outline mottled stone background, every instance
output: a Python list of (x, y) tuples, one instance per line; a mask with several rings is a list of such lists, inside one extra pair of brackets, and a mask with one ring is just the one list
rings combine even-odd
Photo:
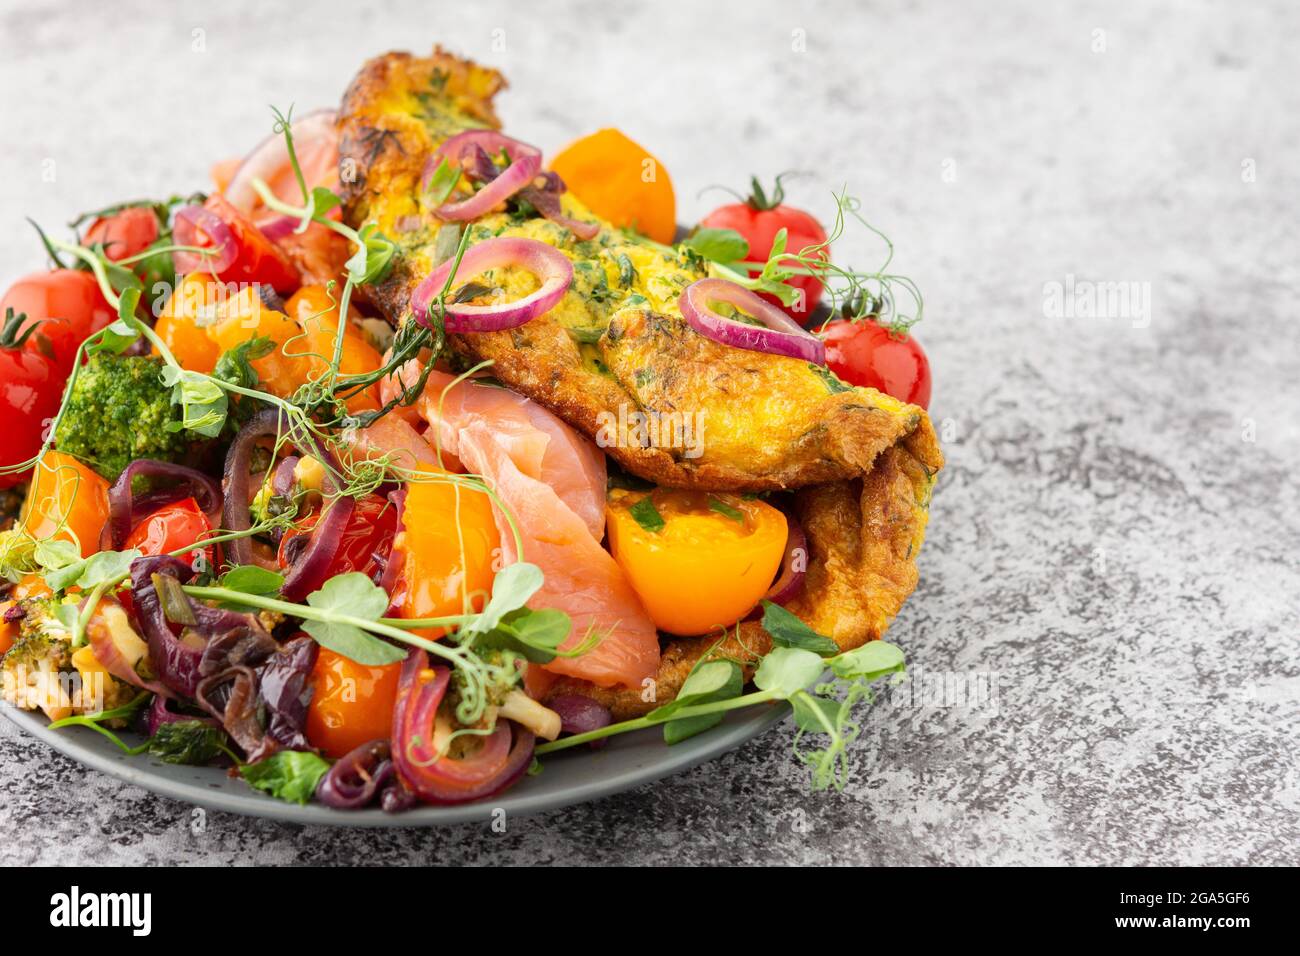
[[(499, 103), (509, 131), (550, 151), (590, 129), (616, 124), (656, 152), (675, 178), (684, 223), (724, 198), (702, 188), (800, 168), (790, 199), (826, 215), (829, 190), (846, 182), (897, 247), (896, 266), (925, 290), (926, 318), (917, 331), (936, 368), (935, 416), (950, 460), (934, 499), (920, 587), (893, 628), (925, 690), (959, 680), (982, 691), (973, 705), (899, 690), (868, 714), (844, 794), (810, 795), (785, 728), (694, 772), (599, 803), (512, 823), (504, 836), (477, 826), (439, 832), (306, 829), (216, 814), (194, 835), (190, 808), (83, 769), (4, 724), (0, 731), (0, 859), (10, 863), (788, 862), (793, 863), (1299, 863), (1300, 596), (1300, 333), (1296, 315), (1300, 165), (1300, 11), (1292, 3), (922, 4), (772, 3), (589, 3), (337, 3), (329, 14), (301, 4), (5, 4), (0, 45), (2, 272), (5, 281), (42, 263), (24, 214), (54, 227), (86, 207), (200, 186), (213, 159), (244, 152), (269, 129), (267, 104), (332, 105), (361, 60), (381, 50), (443, 44), (503, 68), (513, 85)], [(1069, 277), (1148, 284), (1150, 314), (1070, 319), (1045, 316), (1045, 285)], [(882, 250), (859, 235), (836, 248), (838, 260), (876, 263)]]

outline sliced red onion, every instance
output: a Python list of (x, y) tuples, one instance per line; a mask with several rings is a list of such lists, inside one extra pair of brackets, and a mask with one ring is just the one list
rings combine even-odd
[[(283, 134), (275, 133), (265, 139), (246, 156), (231, 179), (224, 192), (224, 197), (237, 209), (246, 214), (252, 213), (261, 201), (252, 184), (254, 179), (268, 181), (287, 166), (289, 161), (286, 143)], [(318, 110), (303, 116), (290, 126), (296, 149), (306, 152), (321, 139), (337, 137), (336, 123), (337, 115), (334, 110)], [(298, 221), (290, 219), (294, 229)]]
[(442, 220), (463, 221), (471, 220), (486, 213), (529, 185), (541, 168), (541, 153), (536, 148), (492, 130), (468, 130), (451, 137), (430, 156), (421, 178), (421, 192), (425, 191), (433, 175), (444, 159), (453, 166), (461, 167), (465, 159), (473, 159), (475, 149), (483, 149), (490, 154), (505, 151), (511, 160), (510, 165), (473, 195), (464, 200), (444, 204), (434, 211)]
[(515, 782), (529, 768), (535, 737), (529, 730), (500, 719), (492, 733), (481, 739), (481, 747), (475, 755), (459, 760), (439, 755), (434, 739), (434, 723), (437, 711), (449, 684), (450, 672), (444, 667), (429, 668), (427, 652), (414, 648), (403, 663), (394, 715), (393, 758), (406, 785), (421, 799), (428, 803), (445, 804), (469, 802), (500, 792)]
[[(159, 508), (187, 497), (192, 497), (214, 527), (218, 525), (222, 508), (222, 495), (217, 482), (202, 472), (177, 464), (149, 459), (136, 459), (127, 466), (110, 488), (108, 495), (109, 507), (109, 528), (112, 550), (120, 550), (133, 529), (139, 522)], [(176, 481), (176, 487), (135, 496), (132, 492), (133, 480), (138, 477)]]
[(407, 494), (407, 489), (403, 487), (389, 493), (388, 499), (396, 511), (396, 519), (394, 529), (394, 547), (389, 553), (384, 565), (383, 575), (378, 583), (390, 597), (390, 604), (386, 612), (386, 616), (399, 616), (401, 600), (397, 592), (398, 583), (403, 569), (404, 557), (395, 547), (398, 536), (404, 531), (404, 511)]
[[(263, 438), (279, 436), (285, 425), (279, 409), (266, 409), (253, 416), (238, 433), (228, 449), (223, 470), (223, 483), (224, 499), (222, 527), (229, 532), (246, 532), (251, 525), (249, 506), (249, 488), (251, 457), (257, 442)], [(241, 565), (253, 563), (251, 541), (246, 537), (229, 540), (224, 546), (225, 555), (230, 564)]]
[[(696, 281), (686, 288), (679, 300), (679, 306), (688, 323), (699, 333), (722, 344), (753, 351), (782, 355), (825, 366), (825, 343), (791, 320), (783, 311), (742, 286), (724, 279), (706, 278)], [(710, 307), (709, 301), (720, 301), (732, 305), (762, 322), (763, 326), (750, 325), (722, 316)]]
[(200, 667), (204, 648), (183, 642), (173, 633), (162, 608), (161, 601), (151, 580), (154, 574), (170, 575), (184, 583), (190, 579), (193, 573), (189, 565), (171, 556), (146, 556), (132, 561), (131, 574), (134, 613), (148, 643), (150, 660), (162, 684), (185, 697), (193, 697), (200, 679)]
[[(546, 700), (546, 706), (560, 715), (562, 734), (576, 735), (599, 729), (612, 723), (612, 714), (608, 708), (589, 697), (576, 694), (561, 694)], [(592, 749), (599, 749), (608, 743), (607, 737), (589, 742)]]
[(537, 177), (543, 181), (543, 186), (531, 185), (521, 192), (520, 198), (527, 201), (545, 218), (571, 231), (580, 240), (590, 240), (600, 232), (601, 227), (599, 223), (581, 221), (567, 216), (563, 212), (560, 195), (567, 190), (562, 180), (555, 172), (547, 171)]
[(369, 805), (394, 777), (395, 771), (388, 739), (379, 739), (359, 746), (338, 760), (320, 780), (315, 795), (321, 803), (336, 809), (355, 809)]
[(788, 531), (784, 555), (779, 575), (766, 595), (766, 600), (783, 606), (802, 592), (804, 585), (808, 560), (807, 539), (801, 525), (791, 509), (784, 509), (786, 514)]
[(258, 225), (259, 231), (268, 239), (274, 242), (284, 238), (294, 232), (300, 223), (300, 220), (287, 216), (279, 215)]
[[(533, 273), (541, 283), (540, 289), (519, 300), (494, 306), (480, 306), (452, 303), (445, 304), (445, 329), (452, 333), (498, 331), (517, 327), (547, 312), (557, 304), (570, 287), (573, 277), (573, 263), (558, 249), (537, 240), (518, 237), (498, 237), (483, 241), (469, 248), (461, 259), (457, 275), (466, 279), (493, 268), (515, 266)], [(411, 302), (416, 319), (427, 326), (429, 305), (446, 283), (455, 262), (453, 258), (435, 269), (415, 290)]]
[(284, 458), (276, 468), (273, 474), (271, 486), (274, 494), (281, 497), (288, 497), (292, 492), (295, 479), (295, 470), (301, 459), (298, 455), (291, 455)]
[[(214, 213), (202, 206), (191, 205), (180, 208), (175, 215), (173, 237), (176, 244), (181, 246), (210, 247), (210, 252), (206, 254), (178, 250), (173, 253), (173, 263), (178, 274), (187, 274), (195, 272), (208, 272), (217, 276), (233, 264), (238, 254), (238, 246), (230, 227)], [(205, 238), (200, 242), (200, 233)]]
[[(282, 596), (289, 601), (300, 601), (324, 584), (343, 537), (343, 533), (355, 510), (355, 499), (347, 495), (340, 495), (325, 506), (323, 513), (312, 529), (308, 543), (288, 570), (281, 589)], [(327, 478), (327, 484), (332, 484), (332, 480)]]
[(170, 689), (158, 680), (147, 680), (136, 671), (121, 653), (105, 621), (99, 616), (94, 616), (88, 625), (86, 635), (96, 660), (114, 677), (134, 686), (151, 692), (160, 697), (170, 697), (174, 695)]
[(155, 735), (161, 725), (181, 722), (196, 721), (213, 726), (221, 726), (215, 718), (182, 713), (172, 709), (171, 702), (167, 697), (160, 695), (155, 695), (146, 714), (146, 733), (151, 737)]

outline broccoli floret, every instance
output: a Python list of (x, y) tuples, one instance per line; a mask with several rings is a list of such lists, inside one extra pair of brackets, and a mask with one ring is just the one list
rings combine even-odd
[(0, 669), (3, 677), (3, 700), (22, 709), (43, 709), (51, 719), (60, 719), (72, 713), (70, 632), (58, 616), (59, 599), (48, 597), (33, 597), (20, 602), (18, 606), (23, 611), (18, 638), (5, 655)]
[(77, 377), (54, 439), (58, 449), (84, 461), (107, 480), (114, 481), (131, 461), (143, 457), (177, 462), (185, 457), (193, 440), (189, 432), (175, 428), (181, 420), (180, 408), (171, 403), (171, 389), (161, 382), (162, 359), (150, 356), (120, 356), (102, 352), (91, 359)]
[[(75, 714), (95, 713), (125, 705), (135, 696), (136, 688), (108, 674), (95, 658), (93, 650), (88, 645), (74, 651), (71, 645), (71, 618), (77, 611), (76, 601), (46, 596), (25, 599), (16, 606), (21, 613), (18, 638), (6, 654), (0, 667), (3, 678), (3, 700), (23, 709), (43, 709), (52, 721)], [(123, 623), (126, 615), (115, 605), (111, 605)], [(143, 646), (138, 636), (131, 632), (131, 637)]]

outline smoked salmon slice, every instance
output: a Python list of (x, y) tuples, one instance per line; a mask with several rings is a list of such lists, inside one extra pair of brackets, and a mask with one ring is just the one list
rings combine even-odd
[[(523, 549), (523, 558), (541, 567), (546, 579), (529, 606), (565, 610), (574, 624), (565, 649), (578, 645), (592, 632), (602, 636), (597, 646), (576, 658), (558, 658), (546, 666), (547, 671), (586, 680), (603, 687), (619, 685), (637, 689), (657, 672), (660, 657), (657, 631), (615, 560), (600, 544), (604, 531), (606, 479), (604, 453), (543, 407), (505, 388), (468, 381), (456, 383), (453, 376), (434, 369), (416, 406), (429, 427), (422, 439), (457, 457), (469, 472), (483, 476), (513, 515)], [(501, 509), (495, 509), (505, 563), (518, 560), (513, 529)], [(400, 373), (407, 382), (419, 369), (410, 364)], [(389, 382), (385, 402), (397, 385)]]

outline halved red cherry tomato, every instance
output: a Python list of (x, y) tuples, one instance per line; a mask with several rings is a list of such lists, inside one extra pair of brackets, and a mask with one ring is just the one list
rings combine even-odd
[(391, 737), (393, 714), (401, 668), (401, 662), (377, 667), (358, 664), (322, 646), (312, 673), (313, 691), (307, 714), (306, 731), (309, 742), (331, 758), (340, 758), (368, 741)]
[[(326, 579), (339, 574), (359, 571), (373, 577), (381, 570), (380, 562), (388, 558), (396, 528), (396, 509), (386, 498), (372, 494), (356, 500), (353, 513), (344, 529), (335, 555), (326, 572)], [(312, 515), (282, 537), (278, 554), (281, 567), (287, 566), (290, 558), (298, 546), (291, 543), (294, 539), (310, 534), (319, 515)]]
[(125, 548), (139, 548), (144, 555), (158, 555), (170, 553), (194, 544), (211, 530), (211, 524), (192, 496), (158, 508), (137, 525), (126, 539)]
[[(292, 263), (279, 248), (262, 234), (260, 230), (221, 195), (214, 194), (205, 202), (205, 207), (218, 216), (231, 229), (237, 248), (237, 253), (233, 262), (219, 274), (219, 278), (227, 282), (265, 283), (281, 293), (290, 293), (300, 285), (300, 278)], [(196, 244), (202, 246), (211, 245), (210, 237), (205, 237), (200, 229), (200, 236)]]
[(25, 315), (26, 319), (19, 332), (38, 322), (46, 320), (27, 341), (26, 348), (50, 359), (65, 376), (71, 369), (77, 347), (88, 337), (112, 322), (117, 317), (104, 298), (94, 277), (90, 272), (68, 269), (56, 269), (49, 272), (28, 275), (15, 282), (0, 300), (0, 320), (10, 308), (15, 315)]
[(83, 244), (89, 247), (102, 244), (107, 258), (116, 261), (136, 255), (142, 252), (158, 238), (160, 230), (158, 219), (151, 207), (145, 206), (126, 207), (111, 215), (95, 219), (88, 229), (83, 239)]
[[(826, 232), (810, 213), (782, 203), (784, 195), (779, 178), (770, 198), (763, 190), (755, 176), (752, 181), (752, 192), (746, 201), (722, 206), (705, 216), (700, 223), (701, 227), (736, 230), (750, 245), (748, 261), (763, 262), (769, 258), (776, 234), (783, 228), (787, 231), (786, 252), (796, 253), (827, 240)], [(823, 290), (822, 284), (816, 277), (796, 275), (786, 282), (804, 294), (790, 306), (786, 306), (774, 297), (763, 292), (761, 296), (784, 310), (795, 320), (806, 325), (820, 301)]]
[(850, 384), (873, 388), (906, 402), (928, 409), (932, 383), (929, 363), (924, 351), (913, 335), (903, 333), (895, 334), (869, 319), (856, 321), (837, 319), (827, 323), (820, 331), (826, 345), (827, 365), (839, 378)]

